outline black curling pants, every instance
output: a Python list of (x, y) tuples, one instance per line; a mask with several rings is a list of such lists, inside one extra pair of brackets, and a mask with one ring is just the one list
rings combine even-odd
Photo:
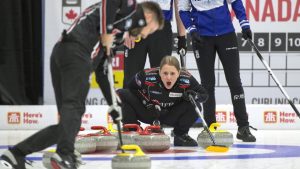
[(135, 47), (132, 49), (125, 48), (124, 55), (124, 78), (123, 87), (126, 89), (129, 82), (134, 75), (140, 71), (144, 69), (146, 61), (147, 55), (148, 53), (149, 57), (150, 67), (158, 67), (162, 58), (168, 55), (172, 55), (172, 30), (170, 21), (165, 21), (165, 25), (163, 29), (157, 31), (150, 35), (145, 39), (141, 39), (141, 41), (135, 43)]
[(52, 79), (58, 110), (60, 117), (59, 123), (56, 125), (49, 126), (39, 131), (25, 140), (16, 145), (15, 148), (25, 155), (42, 150), (52, 145), (57, 144), (57, 152), (60, 154), (69, 154), (74, 152), (74, 146), (75, 138), (79, 131), (81, 124), (81, 118), (85, 111), (85, 100), (87, 96), (89, 88), (89, 77), (93, 68), (91, 59), (86, 56), (88, 52), (83, 49), (75, 42), (58, 42), (54, 48), (51, 57), (51, 71)]
[(215, 71), (214, 69), (216, 54), (217, 53), (223, 66), (226, 79), (230, 90), (232, 103), (233, 103), (234, 113), (239, 127), (249, 125), (245, 102), (245, 98), (243, 89), (240, 77), (240, 66), (238, 46), (237, 40), (235, 32), (223, 35), (214, 37), (209, 37), (203, 36), (203, 43), (199, 44), (193, 44), (194, 51), (194, 55), (196, 60), (198, 69), (200, 74), (201, 82), (208, 92), (209, 96), (208, 100), (203, 104), (204, 108), (204, 118), (208, 125), (212, 123), (216, 122), (215, 109), (216, 111), (215, 90)]
[[(187, 133), (198, 117), (198, 115), (195, 110), (193, 105), (189, 102), (183, 101), (168, 109), (169, 111), (165, 114), (161, 114), (159, 117), (159, 121), (163, 124), (174, 127), (174, 133), (177, 135), (181, 135)], [(128, 89), (118, 89), (118, 93), (122, 101), (122, 108), (123, 118), (122, 122), (125, 124), (139, 124), (139, 120), (140, 121), (147, 124), (153, 124), (154, 119), (157, 119), (157, 115), (150, 112), (146, 108), (142, 103), (140, 99)]]

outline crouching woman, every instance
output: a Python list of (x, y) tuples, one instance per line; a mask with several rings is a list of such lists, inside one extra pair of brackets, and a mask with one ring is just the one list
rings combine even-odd
[(189, 100), (189, 95), (193, 95), (197, 102), (201, 103), (206, 101), (208, 97), (207, 92), (187, 70), (180, 68), (180, 64), (176, 57), (171, 56), (167, 56), (162, 59), (160, 66), (161, 67), (146, 69), (136, 74), (129, 83), (129, 87), (126, 89), (119, 89), (117, 92), (121, 100), (122, 100), (123, 124), (140, 124), (140, 122), (148, 124), (152, 124), (156, 122), (174, 127), (174, 146), (197, 146), (197, 142), (188, 135), (189, 130), (197, 119), (198, 115), (194, 107)]

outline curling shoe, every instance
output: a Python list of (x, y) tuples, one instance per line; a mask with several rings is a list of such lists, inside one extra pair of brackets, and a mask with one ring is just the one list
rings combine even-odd
[(242, 126), (244, 127), (239, 127), (238, 130), (236, 137), (244, 142), (256, 142), (256, 140), (255, 135), (254, 137), (250, 131), (250, 127), (251, 128), (255, 130), (257, 130), (257, 129), (251, 126)]
[(25, 167), (25, 163), (30, 164), (31, 166), (31, 161), (26, 161), (24, 156), (17, 155), (13, 153), (9, 148), (8, 150), (3, 153), (0, 158), (0, 169), (26, 169)]
[(187, 134), (182, 134), (184, 135), (174, 135), (174, 146), (184, 146), (191, 147), (198, 146), (197, 142)]
[(60, 155), (56, 153), (50, 158), (51, 164), (51, 165), (53, 168), (54, 169), (77, 169), (78, 167), (75, 157), (76, 156), (70, 155)]

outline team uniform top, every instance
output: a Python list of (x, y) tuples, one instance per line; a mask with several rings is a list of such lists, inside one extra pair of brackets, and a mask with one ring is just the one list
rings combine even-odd
[(85, 9), (81, 14), (75, 21), (67, 31), (67, 39), (78, 42), (84, 47), (87, 52), (91, 53), (91, 58), (96, 57), (99, 50), (99, 38), (100, 34), (110, 33), (114, 32), (118, 30), (123, 31), (128, 30), (128, 27), (123, 23), (132, 16), (137, 6), (136, 1), (132, 0), (101, 0), (101, 1)]
[(217, 36), (233, 32), (235, 31), (233, 26), (231, 17), (230, 10), (228, 10), (228, 3), (230, 3), (242, 29), (246, 29), (250, 28), (249, 22), (246, 16), (245, 9), (243, 5), (241, 0), (179, 0), (179, 11), (181, 19), (183, 23), (189, 32), (197, 31), (200, 35), (205, 36)]
[(161, 79), (159, 75), (159, 68), (153, 68), (149, 69), (146, 69), (136, 74), (134, 78), (130, 81), (129, 85), (129, 89), (137, 96), (141, 99), (145, 107), (148, 107), (154, 105), (158, 105), (163, 108), (169, 108), (178, 103), (179, 102), (183, 101), (183, 93), (188, 90), (193, 90), (201, 93), (205, 93), (205, 90), (190, 73), (185, 70), (180, 70), (180, 75), (173, 87), (170, 89), (165, 88)]

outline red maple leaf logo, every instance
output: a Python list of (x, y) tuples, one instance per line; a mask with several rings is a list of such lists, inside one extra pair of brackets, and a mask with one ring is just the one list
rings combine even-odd
[(76, 18), (77, 17), (77, 13), (73, 11), (75, 10), (71, 9), (68, 13), (65, 14), (68, 19), (72, 20)]

